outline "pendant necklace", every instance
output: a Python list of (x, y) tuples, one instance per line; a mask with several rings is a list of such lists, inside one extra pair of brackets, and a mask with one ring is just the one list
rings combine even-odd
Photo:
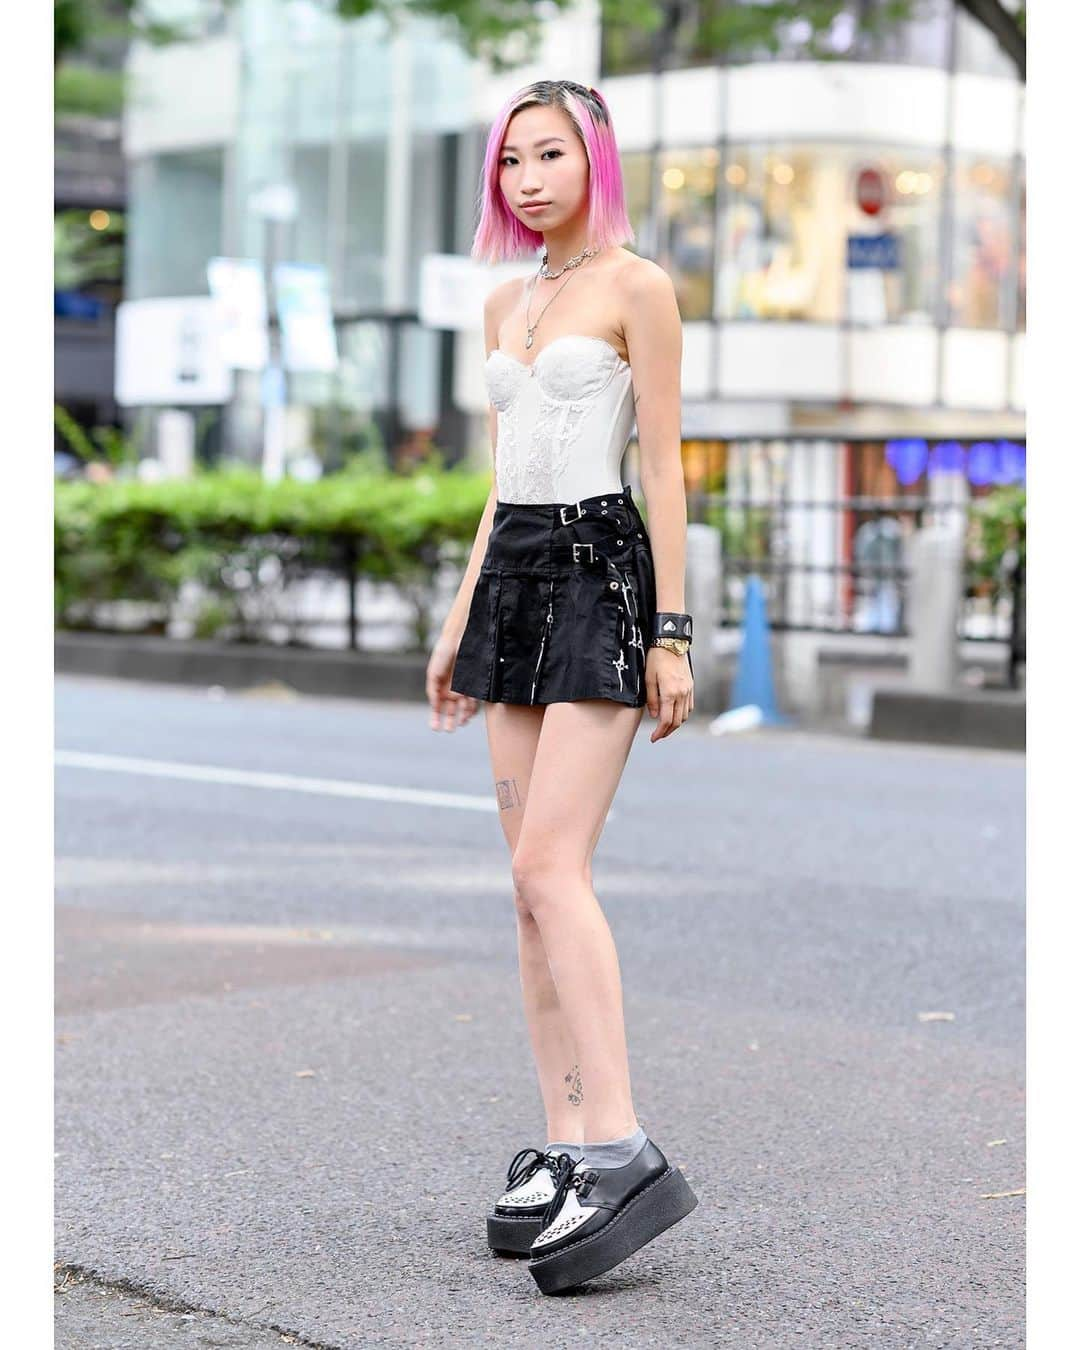
[(530, 289), (526, 307), (526, 325), (527, 331), (524, 346), (528, 349), (532, 347), (535, 332), (547, 309), (572, 277), (568, 277), (544, 306), (534, 324), (529, 324), (529, 312), (534, 291), (540, 277), (554, 279), (561, 275), (563, 271), (579, 268), (599, 251), (595, 248), (586, 247), (579, 255), (569, 260), (556, 272), (550, 272), (547, 268), (548, 253), (545, 251), (538, 271)]

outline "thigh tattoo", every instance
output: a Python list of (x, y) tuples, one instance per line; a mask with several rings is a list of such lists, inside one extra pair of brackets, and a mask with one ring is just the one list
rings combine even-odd
[(509, 778), (496, 781), (495, 785), (499, 809), (506, 810), (520, 805), (520, 797), (515, 778)]

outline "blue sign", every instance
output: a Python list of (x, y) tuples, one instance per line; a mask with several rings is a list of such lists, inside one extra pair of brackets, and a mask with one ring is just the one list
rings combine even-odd
[(898, 235), (885, 233), (883, 234), (848, 234), (847, 239), (847, 269), (852, 270), (875, 270), (892, 271), (899, 270), (901, 266), (901, 241)]

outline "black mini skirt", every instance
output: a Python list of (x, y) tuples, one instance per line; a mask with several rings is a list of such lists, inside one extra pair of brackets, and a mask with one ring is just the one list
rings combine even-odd
[(656, 601), (652, 546), (629, 485), (614, 493), (600, 494), (573, 503), (525, 504), (497, 502), (486, 552), (479, 572), (451, 680), (451, 690), (484, 701), (534, 705), (588, 699), (606, 699), (636, 707), (646, 704), (645, 653), (651, 638)]

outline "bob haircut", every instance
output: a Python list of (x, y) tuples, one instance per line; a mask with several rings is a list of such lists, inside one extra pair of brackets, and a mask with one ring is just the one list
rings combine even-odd
[(471, 250), (472, 258), (491, 263), (514, 260), (543, 244), (543, 233), (529, 228), (513, 214), (499, 185), (501, 149), (511, 117), (520, 110), (533, 106), (555, 106), (566, 111), (585, 149), (589, 166), (588, 185), (589, 210), (588, 231), (589, 244), (600, 249), (635, 240), (626, 211), (622, 172), (609, 109), (598, 91), (567, 80), (536, 81), (513, 94), (496, 116), (487, 141), (478, 200), (480, 215)]

